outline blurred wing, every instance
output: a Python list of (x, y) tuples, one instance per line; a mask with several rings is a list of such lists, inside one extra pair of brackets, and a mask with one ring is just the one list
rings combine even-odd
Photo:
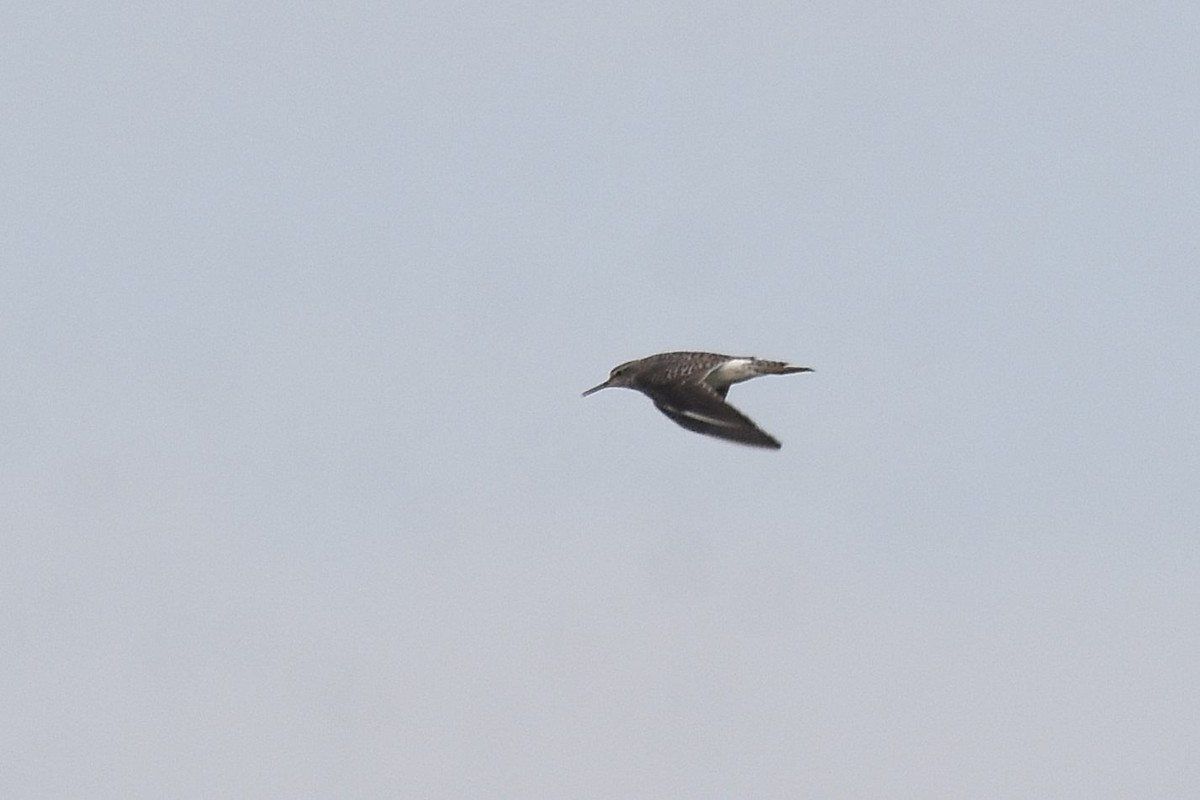
[(690, 385), (682, 387), (675, 387), (669, 391), (655, 391), (652, 397), (655, 406), (665, 415), (684, 428), (695, 432), (752, 446), (779, 449), (782, 444), (760, 429), (747, 417), (704, 386)]

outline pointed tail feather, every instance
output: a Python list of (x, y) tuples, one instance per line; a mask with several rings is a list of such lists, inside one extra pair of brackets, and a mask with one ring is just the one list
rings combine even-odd
[(789, 374), (815, 371), (811, 368), (778, 361), (755, 360), (755, 368), (762, 374)]

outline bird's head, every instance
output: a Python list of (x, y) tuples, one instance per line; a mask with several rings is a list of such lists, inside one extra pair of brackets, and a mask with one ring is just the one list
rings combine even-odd
[(630, 387), (636, 376), (636, 372), (633, 368), (634, 362), (626, 362), (612, 369), (609, 377), (606, 381), (583, 392), (582, 396), (587, 396), (604, 388), (625, 387)]

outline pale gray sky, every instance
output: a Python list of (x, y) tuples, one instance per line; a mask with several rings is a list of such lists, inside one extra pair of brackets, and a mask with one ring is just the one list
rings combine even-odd
[[(1178, 3), (613, 3), (9, 4), (0, 51), (0, 482), (0, 795), (11, 798), (1073, 798), (1200, 797), (1200, 43), (1200, 6)], [(738, 385), (729, 398), (785, 444), (780, 452), (753, 450), (684, 432), (631, 391), (578, 397), (619, 362), (667, 349), (716, 350), (807, 363), (817, 372)]]

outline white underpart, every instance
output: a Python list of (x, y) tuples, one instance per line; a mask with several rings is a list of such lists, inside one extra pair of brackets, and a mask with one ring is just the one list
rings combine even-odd
[(736, 358), (725, 362), (711, 370), (704, 380), (713, 387), (724, 387), (756, 377), (759, 373), (753, 369), (753, 359), (747, 358)]

